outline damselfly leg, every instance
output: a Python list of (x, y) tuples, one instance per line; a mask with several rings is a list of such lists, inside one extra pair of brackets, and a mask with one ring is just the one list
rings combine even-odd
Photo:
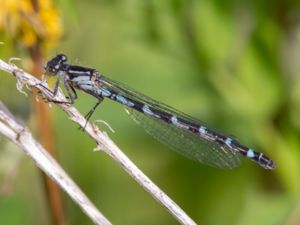
[(98, 102), (92, 107), (92, 109), (83, 117), (86, 119), (86, 123), (85, 123), (84, 127), (79, 127), (79, 131), (80, 130), (84, 131), (87, 124), (92, 115), (95, 111), (96, 109), (103, 100), (103, 98), (99, 98)]
[[(59, 101), (47, 98), (45, 95), (44, 96), (40, 90), (38, 90), (38, 94), (41, 95), (46, 103), (50, 103), (65, 104), (73, 104), (67, 101)], [(55, 95), (53, 91), (47, 87), (40, 83), (37, 84), (33, 86), (35, 86), (35, 87), (39, 86), (46, 90), (47, 91), (54, 97), (55, 97)]]

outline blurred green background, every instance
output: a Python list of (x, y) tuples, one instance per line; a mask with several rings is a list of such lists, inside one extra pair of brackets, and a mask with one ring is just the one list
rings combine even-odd
[[(291, 0), (253, 1), (156, 0), (142, 1), (135, 0), (67, 1), (55, 1), (62, 23), (62, 35), (55, 44), (44, 46), (44, 63), (58, 52), (68, 54), (70, 63), (96, 68), (109, 77), (204, 121), (213, 127), (238, 137), (241, 142), (269, 155), (278, 164), (275, 171), (266, 171), (255, 164), (246, 160), (239, 168), (227, 171), (208, 167), (180, 156), (152, 138), (130, 119), (121, 106), (113, 102), (104, 101), (91, 120), (99, 119), (107, 121), (116, 133), (111, 133), (106, 127), (102, 127), (122, 150), (160, 187), (198, 223), (209, 225), (300, 225), (300, 62), (300, 2)], [(115, 162), (103, 153), (93, 152), (95, 144), (86, 134), (78, 130), (78, 126), (69, 120), (66, 114), (55, 106), (50, 109), (54, 114), (55, 145), (60, 163), (107, 218), (114, 224), (177, 224), (176, 220), (123, 171)], [(33, 162), (1, 136), (0, 161), (0, 224), (52, 224), (40, 175)], [(1, 72), (0, 98), (19, 119), (34, 130), (36, 123), (30, 104), (30, 100), (16, 90), (15, 79)], [(3, 18), (0, 39), (6, 44), (1, 46), (0, 57), (5, 60), (12, 56), (24, 58), (20, 64), (27, 68), (32, 64), (27, 49), (29, 44), (10, 30), (9, 26), (3, 26)], [(93, 224), (68, 196), (63, 194), (65, 213), (68, 224)], [(96, 100), (84, 93), (80, 93), (75, 105), (84, 114), (92, 107)], [(0, 16), (6, 9), (1, 7)], [(47, 36), (42, 39), (47, 44)]]

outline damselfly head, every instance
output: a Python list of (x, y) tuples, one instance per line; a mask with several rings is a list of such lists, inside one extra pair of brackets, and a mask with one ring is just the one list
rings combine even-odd
[(63, 65), (65, 64), (67, 60), (67, 56), (63, 54), (59, 54), (47, 62), (44, 68), (46, 70), (46, 74), (50, 76), (55, 76), (59, 71), (63, 69)]

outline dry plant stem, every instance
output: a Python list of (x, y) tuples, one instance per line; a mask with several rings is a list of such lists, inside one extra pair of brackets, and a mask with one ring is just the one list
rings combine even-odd
[(65, 172), (51, 156), (32, 136), (28, 129), (23, 126), (19, 123), (16, 120), (12, 115), (0, 101), (0, 132), (17, 145), (29, 156), (32, 158), (39, 168), (43, 170), (46, 174), (61, 186), (82, 209), (92, 221), (96, 224), (103, 225), (107, 225), (111, 224), (98, 210), (90, 201)]
[[(161, 190), (139, 169), (135, 165), (112, 141), (106, 134), (102, 132), (94, 125), (88, 123), (85, 128), (86, 133), (96, 141), (98, 151), (100, 149), (112, 157), (117, 163), (121, 165), (124, 170), (132, 177), (148, 192), (161, 204), (182, 224), (196, 225), (196, 224), (180, 207)], [(37, 88), (47, 99), (60, 102), (66, 102), (66, 100), (60, 91), (54, 98), (47, 88), (48, 88), (47, 83), (41, 83), (41, 81), (35, 78), (31, 75), (23, 71), (14, 65), (5, 63), (4, 61), (0, 60), (0, 69), (5, 71), (16, 76), (17, 78), (17, 88), (20, 89), (24, 85), (32, 87), (33, 86)], [(86, 123), (85, 119), (72, 105), (66, 104), (56, 104), (60, 107), (69, 115), (70, 119), (77, 123), (83, 127)]]

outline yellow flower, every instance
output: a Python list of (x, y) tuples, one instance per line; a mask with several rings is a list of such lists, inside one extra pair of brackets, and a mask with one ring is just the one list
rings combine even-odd
[(38, 5), (33, 6), (32, 1), (30, 0), (0, 0), (0, 32), (4, 32), (8, 37), (22, 43), (25, 47), (30, 47), (34, 45), (39, 41), (43, 44), (47, 46), (55, 45), (59, 40), (62, 34), (62, 24), (60, 14), (58, 10), (54, 5), (52, 0), (43, 0), (37, 1)]

